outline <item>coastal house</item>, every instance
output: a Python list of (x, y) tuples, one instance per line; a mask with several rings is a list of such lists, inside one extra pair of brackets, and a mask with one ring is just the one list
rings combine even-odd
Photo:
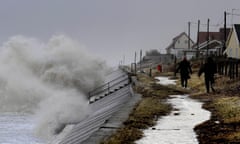
[(212, 40), (206, 41), (198, 45), (200, 46), (198, 47), (201, 55), (220, 55), (222, 50), (223, 44), (223, 42), (218, 40), (214, 40), (216, 39)]
[(169, 64), (173, 62), (174, 60), (174, 56), (171, 54), (161, 54), (157, 55), (153, 56), (155, 55), (147, 55), (143, 57), (143, 61), (146, 63), (159, 64)]
[(232, 58), (240, 59), (240, 24), (234, 24), (232, 29), (231, 30), (229, 35), (228, 38), (226, 45), (226, 50), (223, 52), (228, 55), (227, 56), (227, 57)]
[(141, 66), (142, 68), (157, 67), (159, 65), (168, 65), (172, 63), (173, 63), (174, 59), (174, 55), (170, 54), (162, 54), (156, 49), (153, 49), (146, 51), (146, 53), (141, 62)]
[(172, 42), (166, 49), (167, 54), (171, 54), (175, 56), (177, 59), (181, 59), (183, 56), (187, 56), (189, 59), (189, 56), (184, 53), (184, 50), (188, 50), (192, 47), (194, 43), (185, 32), (183, 32), (177, 36), (174, 38), (173, 38)]
[[(201, 56), (212, 55), (220, 55), (222, 54), (222, 50), (224, 43), (225, 40), (224, 35), (224, 28), (220, 28), (219, 31), (215, 32), (199, 32), (198, 35), (199, 42), (194, 44), (193, 48), (196, 52), (198, 49)], [(228, 28), (227, 27), (226, 32), (227, 37), (230, 31), (230, 28)]]

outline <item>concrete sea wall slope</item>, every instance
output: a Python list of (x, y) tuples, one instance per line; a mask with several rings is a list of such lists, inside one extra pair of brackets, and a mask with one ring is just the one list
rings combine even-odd
[[(136, 102), (139, 101), (140, 97), (139, 95), (133, 93), (128, 77), (127, 73), (121, 70), (117, 70), (117, 71), (110, 75), (107, 80), (111, 82), (110, 84), (108, 83), (106, 85), (110, 87), (103, 86), (104, 91), (99, 92), (95, 95), (92, 95), (89, 99), (90, 105), (92, 112), (84, 119), (77, 124), (73, 125), (69, 131), (65, 135), (59, 139), (59, 138), (52, 142), (52, 144), (97, 144), (101, 142), (101, 141), (109, 136), (121, 126), (123, 121), (125, 121), (128, 117), (128, 116)], [(112, 78), (115, 81), (111, 81)]]

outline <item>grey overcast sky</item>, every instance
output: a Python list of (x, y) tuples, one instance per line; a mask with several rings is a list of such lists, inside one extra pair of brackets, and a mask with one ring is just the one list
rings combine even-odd
[[(191, 27), (191, 38), (196, 41), (197, 24), (198, 19), (206, 25), (208, 17), (210, 20), (210, 24), (219, 26), (211, 26), (209, 31), (216, 31), (221, 25), (223, 27), (224, 11), (240, 14), (240, 0), (0, 0), (0, 43), (7, 41), (10, 36), (21, 35), (37, 38), (45, 42), (53, 35), (58, 34), (65, 34), (70, 37), (79, 41), (86, 46), (89, 51), (94, 53), (107, 60), (109, 64), (116, 65), (125, 57), (126, 64), (132, 62), (134, 58), (134, 52), (141, 49), (144, 51), (151, 49), (157, 49), (165, 54), (165, 48), (169, 45), (173, 38), (182, 32), (188, 32), (188, 21), (192, 22)], [(240, 17), (235, 15), (234, 16), (228, 15), (227, 18), (228, 26), (232, 23), (240, 23)], [(201, 26), (200, 31), (206, 31), (207, 26)]]

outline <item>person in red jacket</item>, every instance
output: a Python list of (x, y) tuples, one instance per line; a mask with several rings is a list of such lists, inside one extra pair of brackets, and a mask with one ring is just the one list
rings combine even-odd
[(162, 72), (162, 66), (159, 64), (157, 67), (158, 71), (161, 72)]

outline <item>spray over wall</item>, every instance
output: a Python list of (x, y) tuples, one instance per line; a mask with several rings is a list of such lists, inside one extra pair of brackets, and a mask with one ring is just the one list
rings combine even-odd
[(88, 106), (87, 99), (87, 92), (90, 90), (103, 83), (105, 73), (107, 68), (104, 62), (94, 57), (85, 51), (83, 47), (76, 41), (63, 35), (56, 36), (53, 36), (46, 44), (36, 39), (19, 36), (12, 37), (7, 42), (3, 44), (0, 50), (0, 112), (9, 112), (32, 113), (37, 123), (36, 132), (38, 135), (46, 139), (51, 138), (59, 127), (65, 124), (78, 122), (83, 118), (91, 111)]

